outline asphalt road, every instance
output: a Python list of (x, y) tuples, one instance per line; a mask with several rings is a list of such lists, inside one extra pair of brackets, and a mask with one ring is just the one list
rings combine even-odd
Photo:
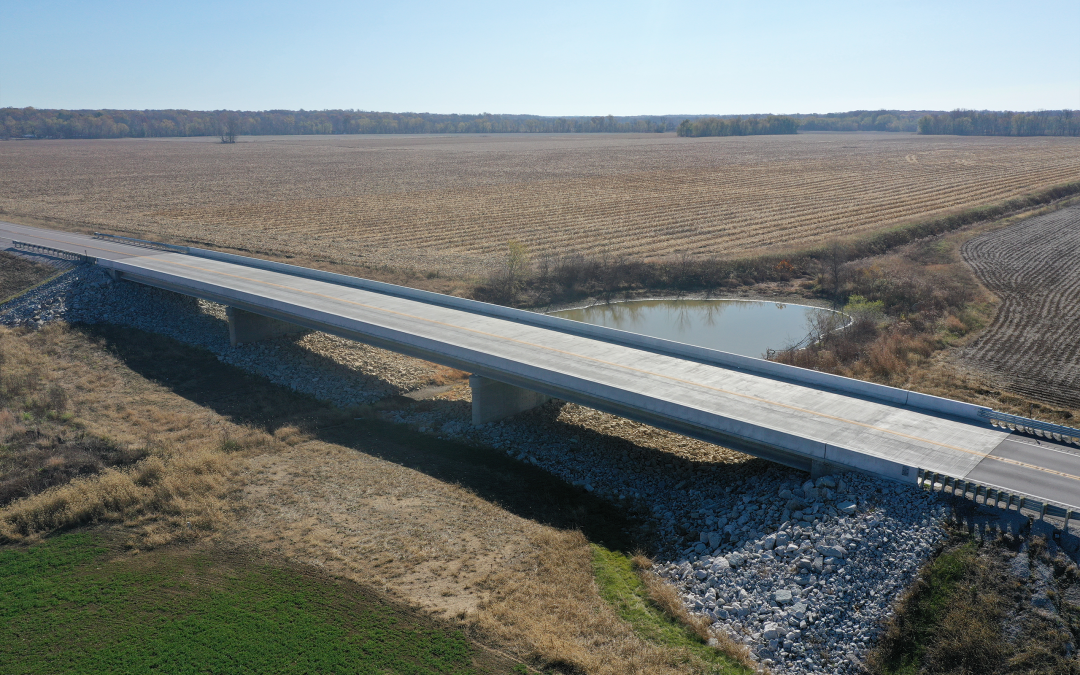
[(96, 240), (91, 237), (0, 223), (0, 236), (97, 256), (127, 279), (203, 297), (424, 358), (730, 446), (733, 439), (745, 441), (744, 451), (771, 447), (791, 458), (818, 458), (900, 480), (913, 480), (917, 468), (990, 484), (1072, 506), (1080, 506), (1080, 453), (1070, 446), (1068, 451), (983, 424), (869, 400), (521, 323), (379, 293), (233, 263)]

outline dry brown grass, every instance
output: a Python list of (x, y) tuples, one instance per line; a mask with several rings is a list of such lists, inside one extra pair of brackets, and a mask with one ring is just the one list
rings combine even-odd
[[(463, 624), (476, 633), (542, 668), (584, 673), (700, 673), (703, 665), (681, 651), (646, 642), (600, 598), (594, 581), (592, 547), (581, 531), (545, 525), (478, 496), (468, 485), (458, 485), (433, 477), (432, 455), (410, 456), (412, 451), (385, 447), (375, 453), (391, 462), (313, 439), (284, 452), (253, 458), (245, 478), (247, 514), (227, 538), (291, 560), (320, 567), (329, 573), (373, 585), (396, 597)], [(555, 495), (531, 490), (516, 477), (507, 488), (526, 492), (526, 500), (558, 501)], [(507, 472), (507, 467), (494, 466), (493, 473)], [(687, 619), (700, 630), (705, 626)]]
[(536, 256), (580, 253), (651, 258), (679, 253), (731, 256), (771, 247), (794, 247), (1006, 199), (1080, 178), (1080, 140), (1072, 138), (929, 137), (904, 134), (861, 134), (695, 139), (624, 134), (616, 136), (369, 137), (251, 138), (230, 147), (204, 139), (73, 141), (4, 144), (0, 151), (0, 216), (51, 220), (67, 227), (108, 229), (163, 239), (208, 243), (216, 247), (434, 273), (481, 274), (504, 253), (506, 241), (521, 240)]
[(483, 584), (492, 594), (479, 608), (478, 625), (506, 640), (516, 638), (530, 646), (532, 659), (565, 672), (595, 673), (599, 675), (656, 674), (702, 672), (706, 666), (682, 651), (652, 644), (643, 640), (598, 597), (593, 576), (593, 554), (588, 542), (579, 532), (559, 532), (547, 531), (534, 540), (535, 553), (525, 557), (515, 565), (490, 575)]
[[(233, 519), (235, 480), (242, 454), (267, 451), (278, 443), (274, 438), (255, 429), (234, 425), (125, 369), (115, 357), (95, 347), (84, 335), (55, 324), (33, 333), (0, 328), (0, 370), (6, 394), (16, 392), (11, 383), (19, 382), (18, 397), (7, 396), (5, 404), (15, 407), (18, 417), (8, 408), (0, 412), (0, 432), (4, 436), (0, 481), (8, 489), (18, 485), (25, 496), (0, 508), (0, 539), (16, 541), (62, 528), (94, 522), (118, 522), (130, 527), (132, 547), (158, 546), (178, 539), (191, 539), (219, 529)], [(38, 480), (44, 473), (50, 480)]]
[(34, 262), (24, 257), (0, 250), (0, 303), (4, 302), (13, 296), (50, 278), (58, 273), (58, 269), (49, 265)]
[[(593, 577), (591, 542), (632, 527), (616, 508), (496, 451), (457, 446), (376, 421), (362, 421), (219, 364), (211, 355), (139, 331), (102, 327), (80, 331), (51, 327), (38, 333), (0, 331), (6, 364), (24, 360), (39, 367), (43, 384), (61, 383), (81, 433), (107, 435), (118, 446), (140, 449), (146, 456), (127, 466), (108, 467), (0, 508), (0, 527), (10, 541), (81, 523), (114, 523), (132, 548), (156, 547), (168, 542), (199, 539), (281, 558), (379, 589), (394, 598), (457, 623), (485, 643), (560, 673), (698, 673), (706, 670), (696, 656), (644, 640), (600, 596)], [(7, 433), (24, 424), (11, 413), (0, 417)]]

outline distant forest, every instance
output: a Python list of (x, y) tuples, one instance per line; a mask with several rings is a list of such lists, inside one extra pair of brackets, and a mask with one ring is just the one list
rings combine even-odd
[(80, 110), (76, 111), (26, 108), (0, 108), (0, 136), (11, 138), (93, 138), (208, 136), (224, 135), (230, 131), (235, 135), (406, 134), (437, 133), (493, 133), (526, 132), (532, 133), (661, 132), (675, 130), (675, 122), (659, 116), (607, 117), (574, 117), (558, 118), (523, 115), (403, 113), (369, 112), (345, 110), (313, 111), (215, 111), (159, 110), (134, 111), (120, 110)]
[(932, 135), (1024, 136), (1080, 136), (1080, 111), (1067, 110), (1027, 112), (1004, 112), (958, 110), (947, 113), (927, 115), (918, 120), (918, 133)]
[(0, 107), (0, 138), (133, 138), (193, 136), (221, 136), (223, 140), (240, 135), (393, 134), (412, 133), (610, 133), (678, 131), (681, 136), (788, 134), (805, 131), (916, 131), (923, 134), (996, 135), (1080, 135), (1080, 111), (997, 112), (956, 110), (952, 112), (883, 110), (822, 114), (723, 116), (680, 115), (662, 116), (547, 117), (531, 115), (402, 113), (370, 112), (349, 110), (301, 111), (67, 110)]
[(842, 131), (846, 132), (865, 131), (916, 132), (919, 119), (930, 111), (877, 110), (879, 111), (855, 111), (817, 115), (790, 115), (798, 120), (800, 131)]
[(798, 129), (798, 122), (792, 117), (770, 115), (766, 117), (732, 118), (707, 117), (698, 119), (694, 121), (685, 120), (678, 125), (677, 132), (679, 136), (734, 136), (780, 134), (796, 134)]

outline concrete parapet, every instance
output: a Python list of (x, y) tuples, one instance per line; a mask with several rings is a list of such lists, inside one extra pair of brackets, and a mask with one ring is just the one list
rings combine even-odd
[(226, 313), (228, 320), (230, 342), (233, 347), (239, 344), (255, 342), (283, 335), (299, 333), (308, 330), (300, 326), (233, 307), (226, 307)]
[(533, 391), (477, 375), (470, 375), (469, 382), (472, 393), (472, 425), (479, 425), (499, 420), (536, 407), (550, 400), (549, 396)]
[(989, 408), (826, 373), (633, 333), (607, 327), (587, 324), (558, 317), (415, 289), (271, 261), (190, 247), (185, 250), (190, 255), (337, 284), (511, 321), (675, 357), (688, 359), (719, 367), (736, 369), (800, 384), (864, 397), (891, 405), (912, 407), (940, 415), (947, 415), (985, 422), (980, 412), (990, 412)]

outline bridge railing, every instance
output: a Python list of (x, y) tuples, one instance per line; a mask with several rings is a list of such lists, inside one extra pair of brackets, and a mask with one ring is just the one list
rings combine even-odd
[(1080, 445), (1080, 430), (1065, 426), (986, 409), (978, 411), (980, 416), (989, 420), (993, 426), (1076, 445)]
[(93, 238), (98, 239), (159, 250), (188, 254), (190, 250), (189, 247), (173, 245), (165, 243), (97, 232), (94, 232)]
[(53, 257), (69, 260), (90, 263), (95, 263), (97, 258), (84, 254), (80, 254), (47, 246), (15, 240), (12, 240), (13, 247), (20, 250), (43, 253)]
[(1041, 520), (1047, 516), (1063, 519), (1062, 530), (1068, 530), (1069, 522), (1075, 518), (1080, 507), (1050, 500), (1014, 490), (1004, 488), (990, 483), (970, 481), (918, 468), (917, 483), (920, 487), (965, 498), (991, 508), (1020, 511), (1026, 509), (1037, 512)]

